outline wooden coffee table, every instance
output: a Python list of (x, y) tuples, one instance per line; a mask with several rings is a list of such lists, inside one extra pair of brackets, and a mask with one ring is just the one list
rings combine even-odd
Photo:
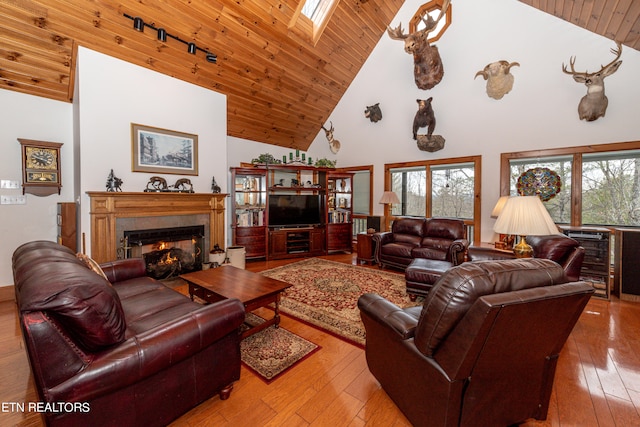
[(258, 332), (272, 325), (278, 326), (280, 322), (279, 307), (280, 293), (291, 286), (291, 284), (228, 265), (181, 275), (179, 276), (188, 283), (191, 300), (196, 296), (210, 303), (216, 302), (224, 299), (237, 298), (244, 304), (246, 314), (261, 307), (265, 307), (270, 304), (274, 304), (274, 317), (243, 332), (242, 337), (243, 338)]

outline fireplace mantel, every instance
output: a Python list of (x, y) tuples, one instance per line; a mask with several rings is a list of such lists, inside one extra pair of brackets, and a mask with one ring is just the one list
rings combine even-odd
[(118, 244), (116, 233), (116, 218), (209, 214), (209, 241), (212, 247), (217, 244), (221, 247), (225, 247), (225, 200), (226, 194), (156, 192), (87, 192), (91, 202), (90, 207), (91, 229), (91, 257), (100, 263), (116, 259)]

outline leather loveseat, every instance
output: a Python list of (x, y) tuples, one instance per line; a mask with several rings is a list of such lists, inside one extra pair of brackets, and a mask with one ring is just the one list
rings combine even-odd
[(376, 294), (365, 294), (359, 298), (358, 305), (366, 331), (366, 358), (369, 369), (387, 393), (414, 426), (508, 426), (533, 418), (540, 420), (546, 419), (558, 355), (594, 290), (592, 286), (583, 282), (568, 282), (561, 266), (549, 259), (528, 259), (468, 262), (450, 269), (439, 279), (426, 297), (422, 307), (400, 308)]
[[(527, 236), (526, 240), (533, 250), (533, 257), (549, 259), (556, 262), (562, 266), (569, 281), (575, 281), (579, 280), (581, 269), (585, 254), (585, 249), (581, 246), (579, 242), (563, 234), (553, 234), (555, 235), (537, 236)], [(501, 250), (493, 248), (470, 246), (467, 253), (469, 261), (496, 260), (514, 259), (515, 255), (512, 250)]]
[(241, 301), (230, 299), (204, 306), (146, 276), (144, 262), (140, 259), (121, 260), (102, 265), (103, 277), (98, 268), (89, 269), (89, 260), (80, 260), (74, 252), (53, 242), (35, 241), (20, 246), (13, 254), (13, 274), (21, 328), (40, 401), (52, 408), (43, 414), (48, 426), (106, 426), (161, 426), (167, 424), (201, 402), (217, 394), (224, 399), (228, 397), (234, 382), (240, 378), (240, 327), (246, 315)]
[(381, 268), (388, 266), (404, 269), (411, 263), (414, 258), (419, 258), (450, 262), (453, 265), (461, 264), (464, 260), (466, 250), (469, 245), (468, 241), (465, 237), (465, 228), (464, 223), (461, 219), (413, 217), (400, 217), (393, 222), (391, 231), (373, 234), (373, 239), (376, 245), (375, 254), (375, 260)]

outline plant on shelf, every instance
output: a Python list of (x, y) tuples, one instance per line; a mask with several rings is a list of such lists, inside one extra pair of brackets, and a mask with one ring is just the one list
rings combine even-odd
[(257, 158), (252, 159), (251, 163), (254, 164), (281, 164), (282, 162), (283, 161), (274, 158), (274, 156), (268, 153), (267, 153), (259, 155)]
[(316, 167), (320, 167), (335, 168), (336, 166), (337, 160), (331, 160), (324, 158), (316, 160), (315, 165)]

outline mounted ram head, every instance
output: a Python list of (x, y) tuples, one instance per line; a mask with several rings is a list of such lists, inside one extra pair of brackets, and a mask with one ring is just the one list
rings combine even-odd
[(414, 76), (417, 87), (421, 89), (431, 89), (442, 80), (444, 73), (442, 61), (439, 54), (437, 46), (429, 44), (428, 39), (429, 33), (433, 31), (437, 26), (442, 17), (446, 15), (451, 0), (445, 0), (441, 8), (440, 13), (435, 20), (427, 13), (421, 18), (426, 27), (409, 34), (404, 34), (401, 23), (395, 28), (387, 27), (387, 32), (390, 37), (395, 40), (403, 40), (406, 53), (413, 54), (414, 60)]
[(575, 61), (575, 56), (571, 57), (569, 63), (571, 70), (567, 71), (567, 66), (563, 63), (562, 69), (564, 73), (571, 75), (576, 82), (583, 83), (587, 86), (587, 93), (581, 100), (578, 107), (579, 116), (581, 120), (594, 121), (605, 115), (608, 104), (608, 99), (605, 95), (604, 79), (608, 76), (616, 72), (622, 63), (619, 59), (622, 52), (622, 44), (616, 41), (617, 49), (612, 48), (611, 53), (615, 55), (615, 59), (605, 66), (601, 66), (600, 70), (594, 73), (582, 72), (576, 72), (574, 67)]
[(510, 92), (513, 86), (514, 81), (514, 77), (510, 72), (510, 68), (514, 66), (519, 66), (520, 64), (516, 62), (509, 63), (508, 61), (500, 60), (486, 65), (483, 70), (477, 72), (474, 79), (481, 75), (487, 81), (486, 86), (486, 91), (489, 97), (499, 100), (506, 94)]

